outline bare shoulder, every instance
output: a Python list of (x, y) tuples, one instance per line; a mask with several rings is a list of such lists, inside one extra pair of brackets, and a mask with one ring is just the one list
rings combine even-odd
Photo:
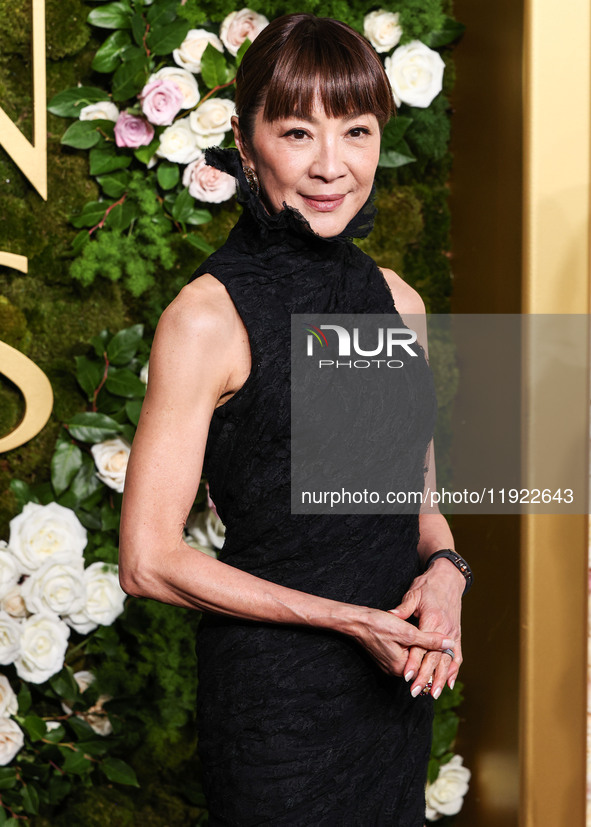
[(425, 306), (423, 301), (418, 292), (393, 271), (386, 268), (379, 268), (383, 275), (392, 293), (396, 308), (401, 315), (425, 314)]
[(162, 314), (158, 327), (157, 336), (173, 339), (178, 336), (184, 339), (187, 334), (191, 334), (191, 340), (196, 336), (200, 338), (206, 337), (227, 336), (236, 322), (238, 315), (235, 307), (223, 284), (209, 274), (205, 274), (184, 287)]

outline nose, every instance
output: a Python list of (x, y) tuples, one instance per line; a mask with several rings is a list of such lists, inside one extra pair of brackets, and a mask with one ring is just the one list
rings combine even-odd
[(343, 150), (338, 141), (331, 137), (318, 138), (314, 145), (314, 151), (309, 170), (310, 177), (319, 178), (328, 182), (333, 181), (345, 175), (347, 170)]

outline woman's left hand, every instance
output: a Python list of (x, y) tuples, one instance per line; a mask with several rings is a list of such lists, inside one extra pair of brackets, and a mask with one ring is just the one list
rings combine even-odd
[(465, 585), (465, 578), (450, 561), (442, 558), (433, 562), (425, 572), (414, 580), (399, 606), (390, 611), (405, 620), (414, 615), (419, 621), (418, 625), (420, 630), (440, 632), (456, 641), (453, 658), (448, 654), (412, 647), (404, 670), (406, 681), (411, 681), (410, 690), (415, 697), (419, 694), (432, 678), (431, 696), (438, 698), (446, 682), (452, 689), (462, 661), (461, 640), (461, 600)]

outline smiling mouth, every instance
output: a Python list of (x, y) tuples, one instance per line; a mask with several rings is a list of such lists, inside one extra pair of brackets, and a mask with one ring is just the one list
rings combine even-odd
[(324, 195), (308, 196), (302, 195), (303, 200), (313, 209), (319, 212), (329, 212), (337, 209), (343, 202), (347, 194), (331, 194), (329, 195)]

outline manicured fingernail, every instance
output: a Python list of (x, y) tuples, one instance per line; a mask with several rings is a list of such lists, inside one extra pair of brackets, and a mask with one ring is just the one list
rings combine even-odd
[(455, 683), (455, 678), (450, 681), (449, 686), (450, 690), (453, 690)]
[(417, 685), (411, 692), (412, 697), (416, 698), (421, 692), (423, 688), (419, 685)]
[(404, 677), (406, 682), (408, 682), (412, 679), (414, 675), (414, 671), (412, 670), (411, 670), (405, 674)]
[(452, 639), (444, 639), (443, 641), (442, 648), (444, 649), (448, 648), (452, 648), (455, 643), (456, 642)]
[(441, 687), (437, 687), (432, 693), (433, 698), (436, 700), (441, 694)]

